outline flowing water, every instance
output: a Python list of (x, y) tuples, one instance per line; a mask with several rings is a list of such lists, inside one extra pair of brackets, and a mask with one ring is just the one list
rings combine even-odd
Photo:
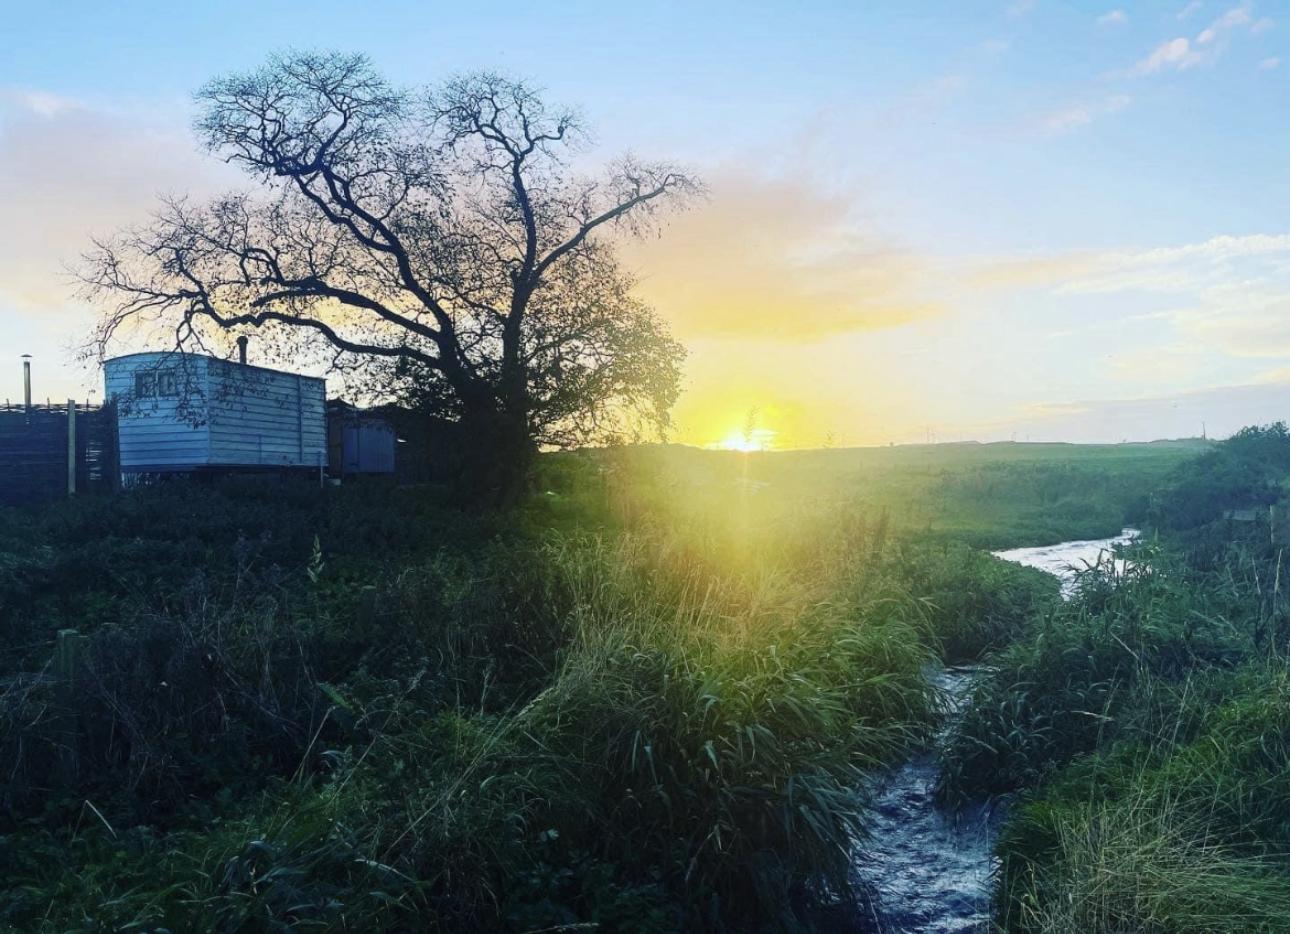
[(1112, 558), (1114, 546), (1127, 544), (1133, 541), (1139, 534), (1136, 529), (1126, 528), (1115, 538), (1066, 542), (1056, 545), (1013, 549), (994, 552), (997, 557), (1052, 573), (1061, 579), (1063, 595), (1069, 598), (1076, 584), (1076, 573), (1090, 566), (1106, 560), (1114, 560), (1118, 570), (1123, 570), (1125, 561)]
[[(935, 748), (923, 751), (885, 777), (875, 789), (869, 837), (857, 844), (857, 874), (876, 894), (872, 920), (880, 931), (896, 934), (988, 931), (995, 860), (992, 854), (994, 838), (1003, 815), (1003, 806), (997, 802), (980, 802), (951, 813), (939, 808), (934, 797), (940, 770)], [(1110, 556), (1114, 546), (1132, 541), (1138, 532), (1127, 528), (1118, 537), (996, 552), (996, 556), (1052, 573), (1060, 579), (1064, 596), (1070, 597), (1078, 571)], [(931, 669), (927, 677), (945, 696), (948, 710), (938, 740), (952, 730), (968, 702), (974, 681), (984, 669), (980, 665)]]

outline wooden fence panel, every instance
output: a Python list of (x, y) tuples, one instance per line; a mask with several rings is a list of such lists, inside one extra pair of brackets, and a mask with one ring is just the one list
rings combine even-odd
[(69, 462), (73, 457), (77, 493), (115, 489), (118, 477), (115, 409), (111, 406), (98, 407), (76, 406), (75, 451), (69, 450), (67, 406), (44, 405), (27, 409), (21, 406), (0, 406), (0, 503), (13, 505), (52, 500), (67, 495), (72, 468)]

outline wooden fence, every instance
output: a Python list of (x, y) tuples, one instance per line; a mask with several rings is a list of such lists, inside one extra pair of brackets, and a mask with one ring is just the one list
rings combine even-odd
[(0, 503), (14, 505), (54, 499), (73, 494), (115, 489), (120, 477), (117, 441), (115, 408), (111, 405), (99, 407), (70, 403), (64, 405), (0, 405)]

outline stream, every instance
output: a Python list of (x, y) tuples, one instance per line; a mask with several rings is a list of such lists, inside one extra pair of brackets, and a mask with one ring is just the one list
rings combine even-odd
[[(970, 698), (974, 681), (985, 669), (978, 665), (929, 668), (928, 678), (946, 697), (947, 713), (934, 744), (884, 777), (875, 789), (869, 837), (857, 844), (856, 873), (876, 894), (871, 920), (878, 930), (892, 934), (989, 931), (994, 869), (993, 844), (1005, 807), (999, 802), (980, 801), (952, 813), (938, 807), (934, 798), (940, 770), (936, 746), (952, 731)], [(1050, 572), (1061, 580), (1063, 597), (1070, 598), (1077, 572), (1138, 535), (1136, 530), (1126, 529), (1117, 537), (995, 552), (997, 557)]]

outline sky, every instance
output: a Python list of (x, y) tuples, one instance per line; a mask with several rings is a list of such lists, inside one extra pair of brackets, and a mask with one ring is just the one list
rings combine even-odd
[(193, 91), (214, 76), (254, 67), (279, 49), (363, 51), (395, 82), (416, 86), (482, 67), (527, 78), (584, 114), (603, 159), (625, 152), (683, 163), (707, 182), (709, 196), (650, 237), (621, 246), (640, 289), (690, 351), (673, 438), (697, 445), (735, 443), (752, 419), (757, 444), (777, 448), (967, 440), (1113, 441), (1228, 434), (1245, 424), (1290, 417), (1290, 0), (1247, 2), (841, 2), (513, 3), (365, 2), (34, 3), (0, 0), (0, 399), (21, 396), (20, 354), (32, 353), (36, 397), (101, 396), (101, 374), (76, 359), (96, 312), (77, 295), (69, 270), (91, 239), (145, 219), (163, 193), (213, 194), (243, 185), (235, 172), (200, 152), (192, 133)]

